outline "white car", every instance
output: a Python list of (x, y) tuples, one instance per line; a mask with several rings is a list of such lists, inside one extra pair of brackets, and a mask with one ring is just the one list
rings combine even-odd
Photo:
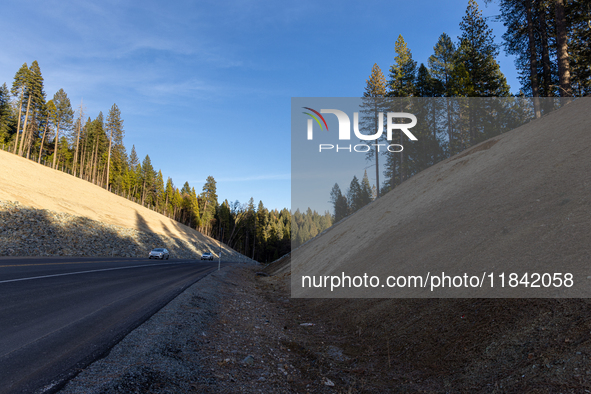
[(156, 258), (156, 259), (160, 259), (162, 260), (166, 258), (168, 261), (169, 256), (169, 252), (167, 249), (163, 248), (154, 248), (149, 254), (149, 259)]
[(208, 260), (213, 261), (214, 257), (212, 253), (208, 252), (207, 252), (203, 254), (202, 253), (201, 260)]

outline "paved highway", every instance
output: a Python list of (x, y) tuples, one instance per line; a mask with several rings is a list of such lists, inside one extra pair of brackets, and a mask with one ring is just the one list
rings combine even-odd
[(112, 258), (12, 258), (0, 257), (0, 393), (31, 393), (54, 392), (82, 368), (103, 355), (115, 344), (189, 286), (216, 268), (218, 263), (183, 260), (159, 260)]

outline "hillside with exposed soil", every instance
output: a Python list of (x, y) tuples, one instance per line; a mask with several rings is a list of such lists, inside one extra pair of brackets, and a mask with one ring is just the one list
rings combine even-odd
[[(570, 297), (591, 297), (590, 284), (586, 279), (591, 273), (591, 154), (591, 98), (580, 98), (560, 109), (511, 131), (490, 139), (425, 170), (331, 228), (322, 235), (292, 253), (292, 295), (299, 297), (403, 297)], [(568, 293), (560, 289), (519, 287), (515, 289), (485, 286), (474, 289), (464, 287), (433, 292), (430, 288), (418, 289), (364, 286), (334, 289), (302, 287), (302, 276), (347, 275), (375, 275), (383, 281), (390, 275), (426, 275), (445, 272), (451, 275), (493, 273), (499, 284), (498, 274), (505, 272), (572, 273), (577, 279)]]
[[(589, 287), (588, 277), (591, 265), (591, 98), (582, 98), (557, 111), (474, 147), (425, 171), (291, 253), (291, 257), (267, 268), (277, 286), (283, 282), (285, 291), (311, 298), (322, 293), (319, 289), (305, 293), (297, 287), (303, 274), (370, 273), (384, 276), (392, 266), (418, 271), (442, 260), (459, 273), (469, 269), (472, 261), (499, 271), (528, 267), (559, 272), (568, 267), (581, 269), (576, 279), (584, 290)], [(434, 296), (423, 299), (294, 299), (291, 308), (303, 321), (322, 322), (324, 327), (294, 345), (303, 357), (309, 357), (328, 343), (341, 349), (346, 359), (339, 364), (340, 373), (324, 370), (343, 392), (354, 386), (354, 392), (388, 392), (569, 393), (591, 392), (591, 303), (588, 298), (551, 299), (534, 298), (536, 293), (523, 291), (517, 295), (524, 298), (466, 298), (444, 299)], [(359, 293), (349, 289), (335, 295), (385, 296), (379, 292)], [(481, 296), (503, 297), (502, 293), (487, 292)], [(291, 264), (293, 280), (286, 269)]]
[[(175, 257), (196, 258), (203, 252), (210, 251), (217, 253), (219, 249), (218, 242), (187, 226), (143, 206), (109, 192), (99, 186), (4, 151), (0, 150), (0, 201), (4, 201), (0, 208), (3, 223), (0, 223), (1, 245), (0, 255), (55, 255), (88, 256), (103, 255), (129, 257), (144, 257), (152, 247), (168, 247)], [(222, 244), (223, 254), (237, 261), (243, 256)], [(104, 238), (107, 247), (101, 248), (97, 234)], [(87, 250), (90, 245), (95, 249)]]

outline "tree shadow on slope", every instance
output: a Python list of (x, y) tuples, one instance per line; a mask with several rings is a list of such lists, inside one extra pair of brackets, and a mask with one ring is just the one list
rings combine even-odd
[[(0, 201), (0, 256), (101, 256), (124, 257), (146, 257), (152, 248), (165, 246), (171, 238), (151, 232), (145, 220), (140, 227), (148, 230), (144, 231), (107, 224), (84, 217), (24, 206), (16, 202)], [(192, 250), (181, 244), (174, 244), (171, 251), (175, 257), (194, 258), (195, 254)], [(137, 216), (139, 221), (143, 221), (142, 217)]]

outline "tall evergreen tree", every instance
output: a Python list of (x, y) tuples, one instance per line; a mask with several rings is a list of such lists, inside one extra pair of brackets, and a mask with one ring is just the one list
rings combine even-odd
[(359, 199), (361, 207), (362, 207), (368, 204), (372, 201), (372, 188), (368, 178), (367, 171), (364, 171), (364, 175), (361, 182), (360, 187), (360, 192)]
[(135, 145), (132, 145), (132, 147), (129, 158), (129, 166), (132, 168), (136, 168), (139, 163), (139, 159), (135, 149)]
[(349, 209), (351, 213), (353, 213), (360, 209), (363, 205), (362, 204), (362, 191), (361, 186), (356, 176), (354, 176), (350, 184), (349, 188), (347, 192), (347, 199), (349, 203)]
[(415, 89), (417, 97), (437, 97), (443, 93), (443, 86), (440, 81), (431, 77), (431, 74), (425, 65), (422, 62), (418, 70), (417, 74), (417, 78), (415, 82)]
[(558, 72), (560, 92), (560, 97), (572, 97), (572, 89), (570, 79), (570, 68), (568, 52), (567, 27), (565, 16), (565, 4), (564, 0), (555, 0), (556, 41), (557, 53)]
[(442, 33), (433, 49), (434, 49), (434, 54), (429, 57), (428, 62), (431, 76), (439, 82), (443, 89), (443, 96), (448, 97), (452, 96), (452, 77), (456, 62), (456, 49), (454, 44), (451, 39), (446, 33)]
[(141, 168), (142, 191), (142, 195), (141, 202), (143, 206), (146, 203), (153, 203), (152, 199), (154, 194), (155, 174), (149, 155), (146, 155), (142, 163)]
[(78, 112), (78, 117), (75, 124), (76, 130), (76, 137), (75, 150), (72, 169), (74, 178), (76, 177), (78, 168), (79, 151), (80, 143), (80, 139), (83, 133), (84, 125), (85, 127), (84, 120), (84, 112), (83, 101), (81, 101)]
[(18, 155), (22, 156), (26, 148), (30, 153), (30, 148), (33, 141), (34, 127), (27, 127), (29, 119), (33, 119), (32, 123), (34, 123), (36, 118), (43, 114), (45, 105), (45, 94), (43, 86), (43, 79), (40, 68), (37, 61), (35, 59), (27, 71), (23, 69), (26, 64), (18, 71), (13, 84), (13, 90), (21, 88), (22, 96), (21, 104), (27, 103), (24, 121), (18, 151)]
[(115, 144), (121, 146), (124, 134), (123, 126), (123, 122), (120, 111), (116, 104), (113, 104), (109, 112), (107, 119), (106, 126), (106, 130), (109, 137), (108, 157), (107, 162), (107, 189), (109, 189), (110, 175), (111, 152), (112, 150), (113, 141), (115, 141)]
[(571, 80), (571, 87), (573, 91), (573, 95), (580, 96), (591, 95), (591, 0), (580, 0), (578, 1), (567, 2), (565, 13), (567, 17), (567, 26), (571, 34), (568, 38), (568, 51), (570, 64)]
[(49, 100), (46, 106), (46, 118), (44, 130), (40, 146), (38, 161), (40, 165), (43, 154), (43, 151), (46, 139), (46, 136), (52, 127), (54, 127), (53, 121), (56, 117), (56, 108), (53, 102), (53, 100)]
[[(368, 135), (379, 133), (383, 130), (383, 120), (379, 116), (379, 112), (384, 113), (388, 109), (384, 98), (386, 95), (386, 80), (379, 66), (374, 63), (370, 77), (366, 82), (366, 86), (363, 95), (362, 111), (363, 115), (360, 124), (360, 129), (367, 132)], [(375, 160), (376, 181), (379, 186), (379, 163), (378, 138), (375, 142), (374, 149), (369, 150), (366, 155), (366, 160)], [(378, 185), (377, 192), (377, 196), (379, 197), (380, 192)]]
[(349, 209), (347, 199), (342, 193), (341, 189), (336, 182), (331, 191), (330, 196), (330, 201), (333, 205), (334, 213), (334, 222), (338, 222), (349, 214)]
[(469, 76), (470, 88), (461, 95), (476, 97), (500, 97), (509, 96), (509, 87), (505, 78), (501, 71), (496, 59), (499, 52), (498, 47), (494, 42), (494, 35), (482, 15), (475, 0), (470, 0), (465, 15), (462, 19), (460, 26), (462, 34), (459, 38), (460, 44), (457, 52), (458, 56), (457, 62), (462, 64), (465, 68)]
[[(53, 102), (55, 106), (55, 117), (54, 122), (56, 131), (55, 132), (55, 141), (54, 152), (58, 152), (58, 145), (61, 129), (65, 132), (69, 131), (71, 129), (74, 112), (71, 106), (70, 100), (64, 90), (61, 89), (53, 95)], [(57, 169), (57, 159), (58, 155), (54, 153), (53, 162), (53, 168)]]
[(155, 182), (155, 204), (158, 210), (160, 210), (163, 208), (165, 200), (165, 188), (162, 171), (160, 169), (156, 175)]
[[(28, 83), (29, 77), (29, 69), (27, 63), (24, 63), (20, 68), (15, 75), (11, 90), (11, 93), (15, 96), (19, 96), (18, 107), (17, 127), (16, 134), (14, 142), (13, 153), (17, 155), (17, 151), (19, 143), (19, 137), (22, 115), (22, 110), (24, 99), (24, 93)], [(30, 105), (30, 101), (28, 100)]]
[(412, 55), (402, 35), (400, 35), (395, 43), (395, 51), (396, 55), (394, 64), (390, 67), (390, 71), (388, 83), (388, 97), (408, 97), (414, 95), (414, 83), (416, 75), (416, 67), (417, 63), (412, 59)]
[(172, 179), (168, 177), (165, 188), (165, 215), (169, 216), (173, 211), (173, 207), (172, 209), (173, 203), (174, 192), (175, 188)]
[(213, 223), (217, 209), (218, 204), (216, 182), (213, 176), (208, 176), (204, 185), (200, 196), (202, 209), (200, 206), (200, 211), (202, 220), (203, 232), (207, 234), (210, 232), (213, 227), (214, 223)]
[(0, 143), (4, 143), (14, 131), (14, 121), (12, 113), (12, 109), (10, 105), (10, 92), (5, 82), (0, 88)]

